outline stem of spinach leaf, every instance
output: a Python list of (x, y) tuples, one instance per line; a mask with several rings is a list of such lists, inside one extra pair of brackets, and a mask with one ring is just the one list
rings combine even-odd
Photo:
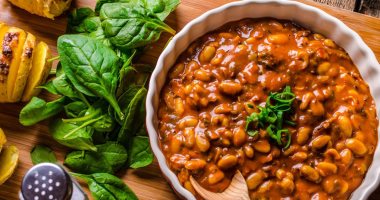
[(68, 137), (74, 133), (82, 128), (83, 128), (91, 124), (96, 122), (97, 121), (101, 120), (104, 116), (104, 115), (101, 116), (95, 119), (91, 120), (88, 121), (84, 123), (80, 126), (74, 129), (67, 134), (63, 137), (64, 139)]
[(52, 62), (59, 59), (60, 57), (61, 56), (58, 56), (51, 58), (46, 61), (48, 62)]
[[(88, 120), (96, 116), (101, 113), (101, 109), (97, 109), (96, 111), (91, 113), (91, 114), (86, 115), (82, 117), (69, 119), (62, 119), (63, 122), (68, 123), (80, 122)], [(90, 109), (92, 109), (91, 107)]]
[(87, 106), (87, 107), (91, 108), (92, 106), (91, 105), (83, 94), (84, 93), (79, 92), (75, 87), (74, 89), (78, 91), (79, 97)]

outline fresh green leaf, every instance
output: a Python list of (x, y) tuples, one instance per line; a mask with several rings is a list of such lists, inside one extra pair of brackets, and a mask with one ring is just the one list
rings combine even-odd
[(52, 163), (56, 163), (57, 161), (56, 157), (53, 151), (49, 148), (45, 146), (41, 145), (37, 145), (32, 149), (31, 154), (31, 159), (33, 164), (36, 165), (40, 163), (47, 162)]
[[(260, 113), (253, 113), (247, 117), (246, 124), (246, 131), (250, 136), (254, 136), (258, 133), (258, 129), (265, 129), (271, 139), (273, 139), (279, 146), (283, 146), (284, 148), (288, 148), (290, 144), (291, 140), (291, 136), (289, 130), (282, 128), (284, 123), (290, 125), (295, 125), (295, 123), (290, 121), (286, 119), (287, 115), (291, 112), (291, 107), (293, 102), (295, 98), (295, 94), (291, 90), (290, 86), (286, 86), (282, 92), (269, 94), (268, 98), (267, 98), (265, 107), (258, 106)], [(257, 130), (249, 130), (252, 126)]]
[(26, 126), (30, 126), (35, 124), (43, 120), (53, 116), (61, 112), (66, 102), (66, 98), (62, 97), (56, 100), (51, 102), (47, 102), (44, 100), (37, 97), (33, 97), (29, 103), (22, 109), (19, 116), (19, 120), (22, 125)]
[(96, 6), (95, 7), (95, 11), (98, 12), (100, 11), (102, 6), (107, 3), (129, 3), (142, 1), (144, 0), (97, 0)]
[(88, 107), (84, 102), (80, 101), (74, 101), (76, 102), (72, 102), (64, 106), (64, 108), (65, 112), (68, 117), (75, 118), (80, 117), (80, 114), (88, 109)]
[(124, 182), (117, 177), (110, 174), (104, 173), (97, 173), (89, 175), (78, 174), (76, 173), (70, 173), (74, 176), (83, 179), (89, 186), (92, 196), (97, 200), (138, 200), (137, 196), (133, 192)]
[(258, 130), (249, 130), (248, 129), (247, 134), (252, 137), (256, 136), (259, 132)]
[(109, 142), (100, 145), (96, 145), (97, 150), (96, 152), (90, 151), (75, 151), (68, 154), (65, 159), (64, 164), (74, 171), (79, 173), (88, 174), (101, 172), (113, 174), (118, 170), (125, 165), (128, 157), (127, 150), (121, 145), (115, 142)]
[(59, 95), (59, 93), (54, 86), (52, 81), (49, 81), (43, 85), (42, 85), (37, 88), (41, 88), (44, 89), (50, 93), (54, 94), (55, 95)]
[(95, 12), (92, 9), (88, 8), (77, 8), (79, 9), (75, 9), (69, 14), (68, 18), (67, 31), (65, 32), (72, 33), (84, 33), (89, 31), (87, 29), (83, 22), (86, 18), (92, 17), (95, 16)]
[(89, 126), (81, 126), (71, 123), (66, 123), (61, 120), (56, 120), (56, 121), (52, 123), (49, 127), (50, 132), (55, 140), (61, 144), (71, 148), (73, 149), (82, 150), (87, 150), (96, 151), (97, 149), (93, 143), (92, 140), (93, 128)]
[(95, 11), (98, 12), (100, 11), (102, 6), (107, 3), (129, 3), (131, 6), (138, 7), (138, 6), (143, 7), (147, 10), (156, 15), (160, 20), (164, 21), (169, 14), (176, 9), (180, 2), (179, 0), (98, 0), (96, 6)]
[(160, 20), (164, 21), (169, 14), (174, 11), (179, 4), (181, 2), (178, 0), (145, 0), (145, 8), (151, 9), (157, 16)]
[(68, 79), (65, 74), (61, 74), (63, 75), (57, 76), (53, 81), (52, 79), (52, 83), (54, 87), (58, 93), (64, 96), (66, 96), (72, 99), (78, 99), (80, 96), (79, 92), (75, 89)]
[(115, 125), (115, 123), (113, 119), (110, 115), (106, 114), (104, 114), (102, 119), (99, 120), (95, 122), (92, 126), (96, 131), (101, 132), (108, 132), (112, 131)]
[(138, 168), (144, 167), (152, 163), (154, 158), (153, 154), (150, 148), (149, 139), (148, 137), (142, 136), (135, 136), (137, 137), (133, 137), (131, 144), (129, 146), (129, 156), (128, 163), (130, 167), (135, 169)]
[(137, 105), (141, 105), (139, 104), (144, 101), (147, 92), (146, 88), (142, 87), (138, 91), (134, 96), (128, 105), (128, 107), (126, 107), (125, 112), (126, 117), (124, 121), (121, 129), (118, 135), (118, 141), (124, 145), (128, 144), (128, 139), (133, 133), (133, 125), (135, 114), (137, 109)]
[(69, 79), (77, 90), (90, 96), (98, 96), (107, 100), (115, 111), (120, 119), (124, 119), (124, 116), (120, 109), (119, 105), (117, 103), (115, 93), (118, 81), (118, 74), (120, 65), (119, 58), (112, 49), (105, 46), (101, 42), (87, 36), (77, 35), (63, 35), (58, 40), (58, 49), (63, 69)]
[(156, 16), (148, 12), (142, 7), (137, 7), (132, 5), (128, 3), (107, 3), (102, 6), (100, 13), (100, 17), (105, 36), (109, 39), (112, 45), (122, 50), (134, 49), (151, 43), (157, 41), (160, 36), (161, 32), (165, 31), (175, 35), (175, 31), (163, 22)]

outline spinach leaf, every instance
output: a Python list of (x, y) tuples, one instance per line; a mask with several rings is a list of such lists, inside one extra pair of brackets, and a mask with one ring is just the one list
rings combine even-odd
[(33, 164), (36, 165), (40, 163), (47, 162), (52, 163), (56, 163), (57, 161), (56, 157), (53, 151), (49, 148), (45, 146), (41, 145), (37, 145), (32, 149), (31, 154), (31, 159)]
[(92, 196), (97, 200), (138, 200), (137, 196), (133, 192), (124, 182), (117, 177), (110, 174), (104, 173), (95, 173), (90, 175), (86, 175), (74, 173), (70, 173), (74, 176), (83, 179), (89, 186)]
[(160, 20), (164, 21), (169, 14), (179, 5), (180, 1), (178, 0), (98, 0), (96, 5), (95, 12), (99, 12), (104, 4), (109, 3), (127, 3), (132, 4), (130, 5), (136, 7), (140, 6), (143, 7), (156, 15)]
[(117, 103), (115, 93), (118, 81), (118, 73), (120, 66), (119, 58), (112, 49), (105, 46), (101, 42), (87, 36), (79, 35), (63, 35), (58, 40), (58, 50), (64, 72), (65, 71), (66, 75), (73, 84), (75, 88), (81, 92), (90, 96), (98, 96), (107, 100), (113, 108), (121, 120), (123, 120), (124, 116), (120, 109), (119, 105)]
[(47, 102), (44, 100), (37, 97), (33, 97), (31, 101), (22, 109), (19, 116), (19, 120), (22, 125), (26, 126), (30, 126), (35, 124), (43, 120), (53, 116), (61, 112), (66, 102), (66, 98), (62, 97), (56, 100), (51, 102)]
[(147, 92), (146, 88), (143, 87), (142, 86), (134, 96), (128, 105), (125, 110), (126, 117), (119, 132), (117, 140), (121, 143), (125, 145), (129, 144), (128, 143), (128, 139), (133, 133), (133, 129), (134, 123), (133, 125), (135, 114), (137, 109), (137, 105), (140, 105), (141, 102), (144, 101)]
[(63, 75), (57, 76), (54, 80), (53, 78), (52, 83), (54, 87), (58, 93), (64, 96), (66, 96), (72, 99), (78, 99), (80, 96), (79, 92), (75, 89), (68, 79), (65, 74), (61, 74)]
[(49, 127), (49, 129), (54, 139), (61, 144), (71, 148), (73, 149), (82, 150), (87, 150), (96, 151), (97, 149), (93, 143), (92, 140), (93, 129), (89, 126), (84, 126), (87, 124), (78, 125), (71, 123), (66, 123), (59, 119), (52, 123)]
[(122, 50), (134, 49), (157, 41), (160, 36), (161, 32), (165, 31), (174, 35), (175, 31), (163, 22), (156, 16), (152, 14), (142, 7), (137, 7), (133, 5), (126, 3), (107, 3), (102, 6), (100, 13), (100, 17), (105, 36), (109, 39), (112, 45)]
[(109, 142), (100, 145), (96, 145), (97, 149), (97, 152), (87, 151), (74, 151), (67, 155), (64, 164), (74, 171), (81, 173), (88, 174), (101, 172), (113, 174), (118, 170), (125, 165), (128, 156), (127, 151), (123, 146), (115, 142)]
[(176, 9), (180, 2), (179, 0), (145, 0), (145, 8), (151, 9), (152, 12), (157, 15), (157, 16), (160, 20), (164, 21), (169, 14)]
[[(95, 7), (95, 11), (98, 12), (99, 12), (102, 6), (107, 3), (118, 3), (116, 2), (125, 3), (129, 3), (134, 1), (132, 0), (97, 0), (96, 6)], [(142, 0), (137, 0), (140, 1)]]
[(147, 166), (153, 162), (154, 157), (152, 152), (150, 148), (149, 138), (144, 136), (137, 136), (133, 138), (128, 150), (129, 156), (128, 162), (129, 166), (130, 167), (135, 169)]
[(81, 116), (80, 114), (88, 109), (88, 107), (84, 102), (80, 101), (74, 101), (76, 102), (72, 102), (64, 106), (64, 109), (67, 116), (72, 118), (76, 118)]
[(87, 18), (95, 16), (95, 12), (90, 8), (77, 8), (79, 9), (75, 9), (69, 14), (68, 19), (67, 29), (66, 32), (71, 33), (84, 33), (88, 32), (88, 29), (83, 21)]
[(115, 123), (111, 116), (107, 114), (104, 114), (102, 118), (94, 123), (92, 126), (96, 131), (101, 132), (108, 132), (112, 131), (115, 125)]
[(49, 81), (43, 85), (42, 85), (37, 88), (41, 88), (44, 89), (50, 93), (54, 94), (55, 95), (59, 95), (59, 93), (54, 86), (52, 81)]

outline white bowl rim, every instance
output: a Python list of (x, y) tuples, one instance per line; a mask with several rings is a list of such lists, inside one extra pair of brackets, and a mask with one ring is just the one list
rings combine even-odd
[[(156, 84), (156, 80), (158, 76), (164, 68), (164, 60), (173, 50), (178, 40), (186, 36), (190, 29), (197, 24), (201, 23), (210, 16), (222, 12), (231, 7), (238, 6), (243, 6), (254, 3), (255, 4), (265, 4), (272, 3), (287, 6), (297, 6), (303, 9), (308, 10), (322, 16), (326, 19), (338, 25), (338, 27), (355, 39), (355, 42), (359, 43), (359, 48), (365, 52), (370, 60), (368, 62), (375, 66), (380, 66), (374, 53), (365, 43), (359, 35), (341, 21), (335, 17), (318, 8), (296, 1), (272, 0), (246, 0), (244, 1), (237, 1), (225, 4), (221, 6), (206, 12), (200, 16), (192, 20), (186, 25), (184, 26), (182, 30), (175, 35), (161, 54), (158, 60), (155, 68), (152, 74), (146, 101), (146, 108), (147, 112), (146, 119), (146, 125), (148, 132), (152, 150), (158, 160), (159, 166), (163, 174), (178, 195), (183, 198), (190, 200), (195, 200), (195, 197), (180, 184), (178, 179), (174, 172), (168, 167), (167, 162), (159, 145), (158, 133), (155, 127), (154, 123), (156, 111), (153, 104), (153, 98), (156, 93), (160, 94), (162, 88), (157, 89)], [(370, 194), (376, 189), (380, 181), (380, 167), (376, 172), (372, 164), (368, 170), (364, 180), (359, 187), (355, 190), (351, 196), (351, 199), (367, 199)], [(374, 176), (374, 181), (371, 183), (367, 183), (367, 188), (361, 188), (369, 175)], [(372, 163), (374, 163), (376, 159), (376, 154), (378, 154), (379, 149), (378, 147)], [(379, 108), (377, 105), (377, 113), (379, 113)], [(220, 24), (221, 27), (224, 24)]]

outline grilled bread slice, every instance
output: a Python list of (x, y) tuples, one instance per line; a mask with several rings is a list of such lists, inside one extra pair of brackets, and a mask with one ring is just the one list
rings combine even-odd
[(20, 101), (23, 94), (24, 89), (32, 66), (33, 51), (36, 44), (36, 40), (35, 36), (29, 33), (27, 33), (26, 41), (25, 42), (23, 47), (23, 51), (21, 55), (21, 59), (14, 86), (13, 92), (12, 92), (10, 96), (8, 93), (9, 100), (12, 102), (16, 102)]
[(9, 0), (11, 3), (33, 14), (34, 14), (52, 19), (57, 16), (61, 15), (63, 12), (69, 8), (72, 0)]
[(48, 76), (52, 66), (52, 62), (47, 61), (51, 58), (51, 53), (49, 48), (47, 44), (43, 42), (40, 42), (35, 49), (35, 50), (32, 61), (32, 68), (29, 75), (23, 95), (22, 100), (23, 102), (29, 101), (32, 97), (37, 95), (40, 91), (41, 90), (35, 87), (37, 87), (45, 82)]

